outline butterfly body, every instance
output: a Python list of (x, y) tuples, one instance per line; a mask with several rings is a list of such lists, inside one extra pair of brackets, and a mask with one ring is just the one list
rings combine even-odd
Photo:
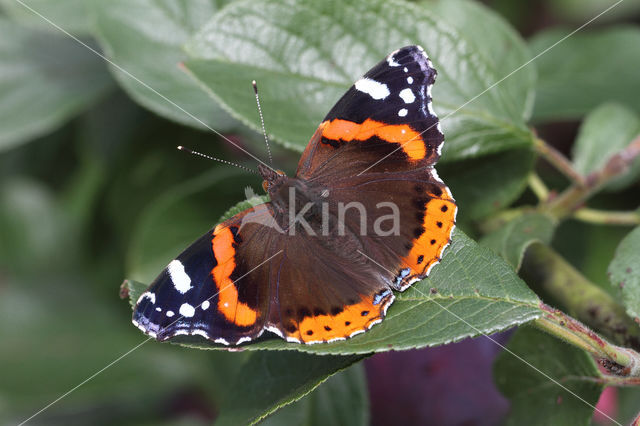
[(133, 322), (147, 334), (159, 340), (167, 340), (179, 335), (197, 335), (222, 345), (238, 345), (256, 338), (269, 331), (289, 341), (301, 343), (320, 343), (341, 340), (363, 332), (382, 321), (394, 298), (393, 290), (402, 291), (429, 273), (449, 243), (457, 209), (450, 191), (438, 177), (434, 168), (444, 139), (431, 106), (431, 89), (436, 73), (424, 51), (419, 46), (408, 46), (391, 54), (358, 80), (337, 103), (317, 129), (301, 158), (296, 175), (292, 177), (263, 165), (258, 167), (271, 201), (250, 208), (218, 225), (173, 260), (140, 298), (134, 311)]

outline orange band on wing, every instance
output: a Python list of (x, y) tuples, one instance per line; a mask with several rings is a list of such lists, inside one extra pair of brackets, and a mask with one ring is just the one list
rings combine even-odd
[(392, 125), (370, 119), (366, 120), (360, 124), (351, 121), (339, 119), (335, 119), (331, 121), (326, 121), (321, 124), (322, 132), (323, 137), (333, 140), (341, 140), (346, 142), (354, 140), (363, 141), (375, 136), (387, 142), (401, 144), (404, 152), (413, 160), (420, 160), (424, 158), (426, 154), (426, 147), (421, 135), (406, 124)]
[(374, 324), (381, 321), (383, 317), (387, 306), (394, 299), (390, 292), (389, 295), (379, 303), (375, 305), (373, 303), (373, 298), (364, 297), (357, 303), (345, 306), (342, 311), (334, 315), (329, 313), (304, 317), (297, 325), (297, 330), (291, 332), (287, 332), (288, 335), (305, 342), (327, 342), (335, 339), (346, 338), (350, 337), (358, 332), (367, 330)]
[(402, 259), (405, 265), (411, 268), (411, 276), (419, 275), (423, 275), (425, 271), (428, 271), (430, 266), (440, 261), (440, 257), (444, 248), (449, 244), (452, 230), (455, 224), (455, 218), (457, 207), (455, 203), (446, 192), (443, 192), (442, 198), (432, 198), (426, 203), (422, 226), (424, 231), (421, 235), (412, 242), (413, 246), (407, 256)]
[(218, 290), (218, 311), (222, 313), (229, 322), (239, 326), (250, 326), (256, 323), (257, 316), (257, 312), (244, 303), (238, 301), (238, 291), (230, 277), (236, 266), (235, 259), (234, 238), (232, 233), (229, 228), (219, 225), (213, 230), (214, 237), (212, 241), (212, 247), (217, 263), (212, 272), (213, 278)]

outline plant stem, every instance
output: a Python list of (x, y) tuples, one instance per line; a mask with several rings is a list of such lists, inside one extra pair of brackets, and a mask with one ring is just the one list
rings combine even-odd
[(600, 224), (625, 225), (640, 225), (640, 212), (636, 211), (608, 211), (592, 209), (584, 207), (574, 212), (573, 217), (576, 219), (586, 222)]
[(533, 322), (536, 327), (592, 354), (603, 367), (612, 375), (633, 378), (640, 377), (640, 354), (631, 349), (617, 346), (610, 343), (600, 337), (586, 326), (568, 315), (541, 302), (540, 307), (545, 313)]
[(614, 178), (626, 172), (631, 165), (640, 154), (640, 134), (623, 150), (612, 156), (602, 168), (589, 174), (581, 183), (577, 181), (573, 184), (561, 194), (547, 204), (546, 210), (558, 218), (562, 218), (572, 214), (577, 209), (592, 195)]
[(534, 193), (541, 202), (546, 201), (549, 197), (549, 191), (545, 184), (535, 172), (534, 172), (529, 175), (528, 182), (529, 186)]
[(640, 377), (623, 377), (606, 374), (603, 374), (603, 376), (599, 378), (593, 378), (593, 381), (608, 386), (624, 387), (628, 386), (631, 387), (635, 387), (640, 385)]
[(585, 178), (573, 168), (573, 166), (565, 156), (543, 140), (535, 137), (534, 142), (534, 146), (537, 152), (542, 156), (558, 170), (570, 179), (573, 183), (580, 185), (585, 185)]
[(528, 284), (535, 289), (540, 288), (552, 296), (554, 302), (559, 303), (569, 314), (605, 335), (617, 344), (623, 345), (640, 351), (640, 327), (627, 315), (624, 307), (619, 304), (607, 293), (595, 284), (591, 282), (550, 247), (540, 244), (533, 244), (528, 249), (523, 261), (520, 273)]

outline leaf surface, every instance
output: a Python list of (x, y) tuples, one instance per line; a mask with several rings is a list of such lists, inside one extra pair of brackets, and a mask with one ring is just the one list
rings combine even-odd
[(497, 230), (485, 236), (480, 242), (504, 258), (516, 271), (520, 269), (523, 257), (529, 245), (535, 242), (540, 242), (544, 244), (550, 244), (557, 222), (551, 216), (539, 213), (526, 213), (509, 222), (504, 226)]
[(635, 227), (622, 241), (616, 250), (614, 257), (609, 266), (608, 273), (612, 284), (620, 289), (622, 296), (622, 302), (626, 306), (628, 314), (637, 320), (640, 318), (640, 227)]
[[(214, 101), (204, 94), (190, 78), (179, 68), (179, 64), (187, 58), (181, 47), (225, 2), (215, 0), (112, 0), (95, 2), (94, 11), (97, 37), (109, 59), (135, 77), (136, 80), (113, 65), (111, 70), (118, 81), (131, 97), (145, 107), (168, 119), (191, 126), (204, 129), (202, 122), (218, 131), (225, 131), (235, 127), (235, 122)], [(152, 88), (145, 87), (140, 81)]]
[[(362, 365), (354, 366), (335, 374), (361, 359), (361, 356), (317, 356), (293, 352), (282, 353), (274, 352), (254, 352), (247, 360), (229, 391), (227, 402), (221, 408), (221, 414), (215, 425), (233, 425), (254, 423), (282, 407), (285, 409), (267, 420), (267, 424), (278, 424), (278, 418), (290, 421), (284, 424), (362, 424), (367, 412), (366, 390)], [(295, 416), (297, 420), (292, 422), (291, 416)], [(294, 405), (284, 407), (296, 401)]]
[[(640, 43), (640, 29), (633, 27), (618, 26), (600, 30), (579, 32), (563, 41), (535, 60), (538, 68), (538, 82), (533, 117), (534, 121), (542, 121), (580, 118), (604, 102), (615, 101), (624, 104), (640, 113), (640, 99), (637, 95), (640, 90), (640, 81), (637, 77), (637, 70), (640, 66), (640, 50), (636, 48)], [(533, 54), (539, 54), (569, 34), (568, 30), (551, 29), (540, 33), (533, 37), (529, 44)]]
[[(566, 424), (581, 425), (589, 425), (597, 402), (604, 386), (594, 381), (601, 377), (598, 369), (590, 354), (571, 346), (540, 331), (529, 327), (524, 327), (516, 331), (506, 348), (512, 353), (506, 351), (501, 354), (494, 365), (494, 374), (498, 388), (512, 401), (511, 410), (506, 425), (562, 425)], [(541, 373), (542, 372), (569, 390), (564, 389)]]
[[(573, 162), (575, 170), (585, 176), (603, 167), (614, 155), (623, 150), (636, 138), (640, 136), (640, 119), (638, 114), (623, 105), (612, 103), (607, 103), (600, 106), (588, 114), (582, 124), (573, 148)], [(640, 175), (640, 158), (637, 158), (628, 170), (608, 184), (607, 188), (620, 189), (633, 183)]]
[[(215, 15), (188, 43), (187, 49), (192, 59), (186, 62), (187, 69), (206, 91), (238, 118), (256, 130), (260, 128), (250, 83), (254, 79), (258, 81), (268, 132), (285, 146), (302, 151), (320, 121), (353, 82), (392, 51), (409, 44), (422, 44), (429, 54), (439, 74), (433, 90), (435, 112), (442, 118), (455, 111), (454, 115), (442, 121), (447, 141), (443, 159), (450, 161), (531, 145), (532, 137), (525, 124), (532, 102), (535, 77), (533, 66), (525, 68), (468, 103), (529, 59), (528, 51), (520, 38), (501, 18), (479, 5), (465, 1), (437, 1), (418, 4), (384, 0), (365, 1), (253, 0), (234, 2)], [(247, 32), (246, 28), (261, 29)]]
[(0, 17), (0, 99), (0, 152), (26, 142), (52, 131), (89, 106), (113, 87), (113, 82), (100, 58), (75, 41), (64, 36), (30, 29)]

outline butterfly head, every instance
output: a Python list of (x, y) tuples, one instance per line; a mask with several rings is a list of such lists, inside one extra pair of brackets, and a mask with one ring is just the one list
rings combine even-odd
[(267, 166), (262, 164), (258, 164), (258, 170), (263, 180), (262, 184), (263, 188), (269, 195), (273, 195), (273, 192), (280, 186), (288, 179), (286, 175), (283, 171), (273, 169)]

